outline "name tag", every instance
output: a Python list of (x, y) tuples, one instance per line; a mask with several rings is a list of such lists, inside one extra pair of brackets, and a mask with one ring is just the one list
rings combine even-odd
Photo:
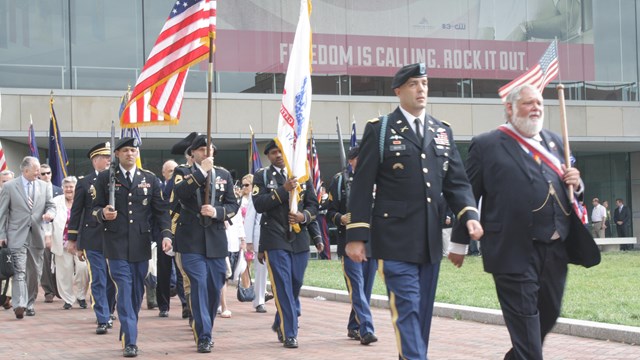
[(406, 145), (402, 144), (403, 145), (390, 145), (389, 150), (392, 151), (397, 151), (406, 150)]

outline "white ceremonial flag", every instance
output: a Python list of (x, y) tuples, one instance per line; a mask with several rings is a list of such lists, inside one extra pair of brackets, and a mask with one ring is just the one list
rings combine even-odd
[[(281, 106), (278, 121), (278, 128), (276, 141), (283, 155), (286, 164), (288, 177), (298, 177), (298, 183), (303, 183), (309, 179), (309, 175), (307, 163), (307, 138), (312, 97), (311, 74), (311, 31), (310, 22), (311, 0), (301, 0), (300, 15), (288, 64)], [(290, 211), (293, 213), (297, 212), (298, 193), (299, 189), (295, 189), (291, 197)]]

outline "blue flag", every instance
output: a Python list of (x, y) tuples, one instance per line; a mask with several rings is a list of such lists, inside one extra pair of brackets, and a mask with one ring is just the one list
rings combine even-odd
[(257, 146), (254, 133), (252, 131), (251, 134), (251, 166), (250, 173), (253, 174), (259, 169), (262, 168), (261, 158), (260, 157)]
[(52, 172), (52, 176), (51, 183), (60, 187), (63, 179), (68, 176), (67, 167), (69, 163), (67, 155), (59, 129), (57, 120), (53, 106), (54, 101), (52, 96), (50, 99), (50, 118), (49, 141), (49, 162)]
[(29, 128), (28, 138), (28, 142), (30, 150), (30, 156), (34, 157), (39, 159), (39, 154), (37, 145), (35, 137), (35, 134), (32, 122), (31, 121)]

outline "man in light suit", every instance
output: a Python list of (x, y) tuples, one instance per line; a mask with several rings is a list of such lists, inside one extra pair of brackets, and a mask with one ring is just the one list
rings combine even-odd
[(34, 305), (37, 295), (40, 277), (42, 273), (44, 244), (44, 235), (41, 222), (51, 222), (55, 216), (55, 206), (52, 200), (52, 191), (51, 186), (41, 180), (37, 179), (40, 169), (40, 164), (37, 158), (28, 156), (23, 159), (20, 166), (21, 176), (4, 184), (3, 190), (0, 194), (0, 245), (7, 243), (12, 255), (14, 270), (13, 285), (13, 302), (17, 319), (22, 319), (26, 309), (27, 316), (35, 315)]

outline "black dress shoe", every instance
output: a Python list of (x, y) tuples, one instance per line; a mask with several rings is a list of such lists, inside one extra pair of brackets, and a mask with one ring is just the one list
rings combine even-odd
[(265, 307), (263, 306), (265, 305), (258, 305), (256, 308), (256, 312), (261, 313), (266, 313), (267, 311)]
[(107, 322), (107, 328), (109, 329), (113, 328), (113, 320), (109, 319)]
[(206, 340), (201, 340), (198, 345), (197, 350), (198, 353), (210, 353), (212, 350), (212, 342), (209, 342), (211, 341), (204, 339)]
[(35, 310), (33, 309), (27, 309), (25, 314), (28, 316), (35, 316)]
[(270, 293), (266, 293), (268, 294), (265, 294), (265, 302), (269, 302), (268, 301), (273, 299), (274, 297), (274, 295)]
[(165, 317), (163, 318), (169, 317), (169, 311), (167, 310), (162, 310), (160, 311), (158, 316), (161, 317)]
[(101, 324), (98, 324), (96, 330), (96, 334), (100, 334), (99, 335), (103, 334), (107, 334), (108, 330), (108, 325), (105, 323)]
[(349, 329), (347, 334), (348, 338), (352, 339), (353, 340), (360, 340), (360, 337), (359, 330), (355, 329)]
[(25, 308), (23, 307), (16, 307), (14, 311), (17, 319), (22, 319), (24, 316)]
[(78, 300), (78, 305), (79, 303), (80, 308), (85, 309), (87, 308), (87, 303), (85, 299), (80, 299), (82, 300)]
[(182, 308), (182, 318), (185, 319), (189, 318), (191, 316), (191, 312), (188, 306), (187, 305), (183, 305)]
[(138, 353), (138, 347), (135, 345), (128, 345), (124, 348), (123, 352), (123, 356), (126, 357), (137, 357)]
[(279, 342), (282, 343), (284, 342), (284, 337), (281, 330), (280, 326), (276, 326), (275, 324), (271, 327), (273, 331), (277, 333), (277, 337)]
[(72, 305), (68, 303), (66, 303), (63, 305), (63, 309), (68, 310), (72, 308)]
[(298, 348), (298, 343), (296, 338), (295, 337), (292, 337), (288, 338), (284, 341), (284, 345), (282, 345), (286, 348)]
[(116, 316), (112, 313), (110, 315), (110, 319), (112, 320), (116, 320)]
[(360, 343), (363, 345), (369, 345), (370, 343), (377, 342), (378, 340), (378, 338), (372, 333), (368, 333), (362, 336), (361, 335)]

